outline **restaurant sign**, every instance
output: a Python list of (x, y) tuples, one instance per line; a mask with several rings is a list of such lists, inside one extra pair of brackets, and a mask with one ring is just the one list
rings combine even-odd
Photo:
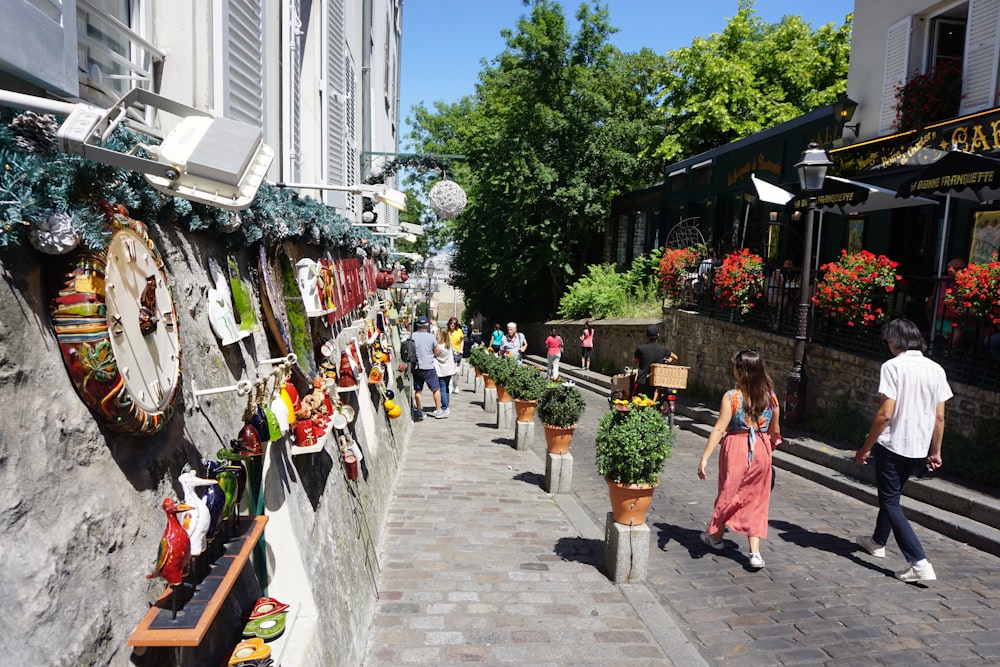
[[(841, 176), (850, 177), (897, 168), (924, 166), (934, 163), (951, 147), (971, 153), (986, 153), (1000, 149), (1000, 107), (918, 130), (830, 150), (829, 155), (834, 164), (834, 172)], [(977, 178), (972, 174), (968, 178)]]

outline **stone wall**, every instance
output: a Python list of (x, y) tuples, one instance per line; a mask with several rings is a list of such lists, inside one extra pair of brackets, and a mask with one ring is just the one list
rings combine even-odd
[[(149, 649), (138, 655), (126, 644), (129, 635), (164, 589), (164, 581), (145, 579), (153, 568), (165, 522), (161, 499), (182, 494), (175, 480), (186, 462), (196, 467), (237, 436), (247, 400), (229, 392), (202, 398), (196, 410), (191, 388), (221, 387), (269, 373), (270, 367), (257, 362), (280, 355), (265, 327), (239, 343), (221, 347), (210, 329), (207, 310), (208, 257), (226, 258), (221, 240), (153, 224), (149, 232), (163, 255), (175, 301), (182, 347), (183, 394), (169, 423), (160, 433), (146, 438), (115, 435), (101, 427), (75, 392), (49, 324), (42, 282), (52, 259), (28, 249), (0, 253), (4, 292), (0, 300), (0, 388), (4, 397), (0, 427), (0, 588), (9, 602), (5, 664), (58, 664), (143, 665), (178, 664), (174, 650)], [(266, 530), (268, 594), (293, 605), (298, 616), (286, 642), (288, 665), (357, 665), (361, 660), (376, 599), (377, 551), (411, 425), (409, 411), (391, 423), (364, 384), (360, 392), (348, 395), (358, 414), (354, 430), (365, 454), (361, 479), (346, 481), (337, 448), (330, 446), (321, 453), (290, 457), (287, 442), (271, 443), (263, 461), (264, 511), (271, 517)], [(221, 664), (240, 636), (240, 618), (260, 592), (249, 569), (241, 577), (201, 649), (184, 649), (182, 664)], [(256, 298), (257, 276), (255, 251), (236, 254)], [(354, 331), (329, 330), (342, 344)], [(290, 249), (292, 256), (315, 253), (315, 248)]]
[[(780, 397), (785, 387), (785, 379), (793, 358), (794, 339), (709, 318), (690, 311), (666, 309), (663, 321), (654, 318), (633, 320), (605, 319), (591, 321), (595, 331), (595, 348), (592, 359), (592, 368), (606, 374), (618, 372), (630, 362), (636, 346), (644, 341), (647, 324), (656, 323), (661, 329), (661, 342), (677, 354), (681, 365), (689, 366), (689, 386), (709, 395), (720, 394), (733, 383), (730, 359), (734, 353), (744, 349), (755, 349), (763, 356)], [(835, 349), (808, 343), (805, 363), (808, 379), (806, 413), (834, 410), (843, 398), (869, 420), (876, 410), (880, 362)], [(951, 382), (955, 397), (947, 403), (947, 428), (972, 438), (980, 420), (999, 417), (998, 393)], [(524, 326), (531, 353), (544, 355), (544, 340), (553, 326), (566, 342), (563, 360), (576, 367), (580, 362), (578, 339), (585, 320), (554, 320)]]

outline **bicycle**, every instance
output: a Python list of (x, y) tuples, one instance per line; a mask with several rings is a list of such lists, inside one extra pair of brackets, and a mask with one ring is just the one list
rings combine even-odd
[(661, 410), (671, 429), (675, 427), (676, 403), (679, 389), (686, 389), (688, 373), (690, 367), (671, 364), (652, 364), (650, 368), (650, 384), (655, 388), (653, 399), (658, 401), (661, 389), (667, 390), (666, 399), (661, 406)]

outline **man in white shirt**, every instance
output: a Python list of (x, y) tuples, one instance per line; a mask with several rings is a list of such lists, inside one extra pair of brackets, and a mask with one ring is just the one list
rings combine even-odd
[(855, 454), (855, 461), (865, 465), (869, 454), (874, 454), (879, 509), (872, 537), (859, 536), (856, 540), (860, 547), (875, 557), (885, 557), (885, 545), (891, 532), (910, 567), (896, 576), (904, 582), (934, 581), (936, 575), (900, 506), (901, 491), (908, 479), (924, 465), (930, 472), (942, 466), (941, 449), (945, 418), (945, 402), (953, 396), (943, 368), (922, 354), (927, 349), (922, 335), (913, 322), (903, 317), (888, 323), (882, 330), (882, 337), (894, 357), (882, 364), (879, 384), (880, 404), (865, 442)]

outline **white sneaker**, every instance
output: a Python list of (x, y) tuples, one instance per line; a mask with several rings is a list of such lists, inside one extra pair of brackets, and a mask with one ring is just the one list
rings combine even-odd
[(749, 558), (749, 566), (754, 569), (760, 569), (764, 568), (765, 564), (764, 560), (759, 553), (750, 553)]
[(700, 537), (702, 544), (712, 550), (716, 551), (720, 551), (723, 547), (721, 540), (717, 541), (709, 534), (706, 532), (701, 532)]
[(878, 558), (884, 558), (886, 554), (884, 545), (880, 545), (870, 538), (865, 536), (858, 536), (855, 540), (858, 546), (871, 555)]
[(443, 409), (437, 409), (430, 414), (437, 419), (442, 419), (447, 417), (449, 413)]
[(936, 581), (936, 575), (931, 564), (927, 563), (926, 567), (918, 568), (914, 565), (902, 572), (897, 573), (897, 578), (905, 582), (909, 583), (929, 581)]

